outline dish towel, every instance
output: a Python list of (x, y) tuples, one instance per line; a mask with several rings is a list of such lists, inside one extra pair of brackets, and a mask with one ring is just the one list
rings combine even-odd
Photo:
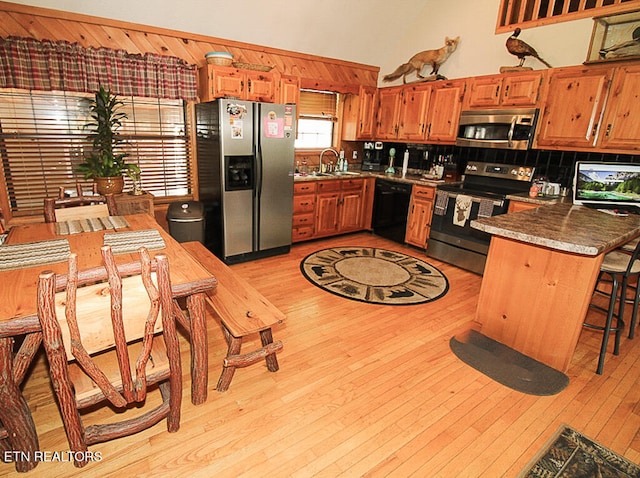
[(55, 223), (56, 230), (56, 234), (63, 235), (104, 230), (109, 229), (120, 229), (128, 227), (129, 225), (124, 217), (120, 216), (107, 216), (105, 217), (100, 217), (66, 221), (58, 222)]
[(453, 220), (453, 224), (462, 227), (464, 227), (470, 215), (472, 202), (472, 198), (469, 196), (459, 194), (456, 198), (455, 209)]
[(113, 254), (119, 254), (136, 252), (141, 247), (145, 247), (149, 250), (165, 249), (166, 245), (158, 230), (154, 229), (126, 232), (105, 233), (103, 241), (105, 245), (111, 246)]
[(478, 212), (478, 218), (482, 218), (491, 217), (493, 213), (494, 204), (492, 199), (481, 199)]
[(449, 196), (449, 192), (442, 190), (436, 190), (436, 200), (434, 208), (434, 214), (441, 216), (445, 215), (447, 207)]
[(50, 240), (18, 244), (4, 244), (0, 246), (0, 270), (10, 270), (26, 268), (40, 265), (57, 263), (66, 261), (69, 257), (70, 253), (70, 247), (67, 239)]

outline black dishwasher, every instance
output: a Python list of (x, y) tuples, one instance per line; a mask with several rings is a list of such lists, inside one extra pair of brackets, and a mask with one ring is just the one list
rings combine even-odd
[(404, 243), (407, 220), (412, 188), (412, 184), (382, 179), (376, 179), (374, 201), (372, 224), (374, 233), (380, 236), (400, 243)]

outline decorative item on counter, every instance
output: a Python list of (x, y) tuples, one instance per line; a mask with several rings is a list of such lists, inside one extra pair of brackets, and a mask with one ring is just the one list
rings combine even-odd
[(408, 149), (406, 150), (405, 150), (403, 158), (402, 173), (402, 178), (405, 178), (407, 173), (409, 157), (409, 153)]
[[(415, 71), (419, 81), (430, 81), (446, 78), (438, 74), (439, 68), (450, 56), (456, 49), (458, 45), (460, 37), (454, 38), (445, 37), (445, 46), (438, 49), (422, 51), (411, 57), (408, 62), (399, 66), (394, 72), (383, 77), (383, 82), (390, 82), (399, 79), (401, 76), (406, 84), (406, 76)], [(426, 77), (421, 74), (422, 70), (427, 64), (432, 66), (431, 76)]]
[(519, 38), (518, 37), (521, 32), (521, 28), (516, 28), (511, 36), (506, 40), (506, 47), (509, 53), (519, 58), (520, 62), (518, 66), (514, 67), (501, 67), (500, 72), (523, 70), (531, 70), (531, 67), (523, 67), (523, 63), (528, 55), (537, 59), (549, 68), (553, 68), (550, 64), (539, 56), (536, 50), (531, 46)]
[(438, 179), (442, 179), (444, 172), (444, 162), (446, 157), (442, 155), (440, 155), (438, 159), (438, 161), (435, 168), (435, 174), (437, 178)]
[(389, 153), (389, 165), (387, 169), (385, 171), (386, 174), (395, 174), (395, 170), (393, 166), (395, 154), (396, 152), (395, 148), (390, 148)]
[(533, 198), (536, 197), (544, 197), (547, 187), (547, 181), (545, 177), (541, 177), (534, 179), (529, 191), (529, 196)]

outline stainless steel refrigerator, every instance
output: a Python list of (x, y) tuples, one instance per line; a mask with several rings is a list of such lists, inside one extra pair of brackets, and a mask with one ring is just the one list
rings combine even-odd
[(257, 258), (288, 252), (291, 246), (294, 166), (294, 147), (296, 120), (295, 105), (260, 103), (230, 99), (221, 99), (196, 105), (196, 123), (199, 199), (203, 203), (205, 212), (205, 245), (226, 263), (235, 263)]

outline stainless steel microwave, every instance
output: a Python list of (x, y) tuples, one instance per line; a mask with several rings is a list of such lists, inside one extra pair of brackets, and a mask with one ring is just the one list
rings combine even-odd
[(538, 115), (538, 109), (477, 110), (462, 111), (460, 118), (456, 144), (460, 146), (505, 149), (524, 150), (531, 148)]

